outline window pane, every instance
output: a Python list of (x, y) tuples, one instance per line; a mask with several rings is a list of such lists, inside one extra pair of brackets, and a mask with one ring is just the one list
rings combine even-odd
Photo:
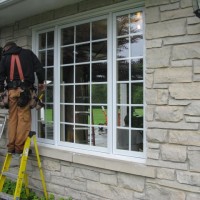
[(116, 138), (117, 146), (116, 144), (117, 148), (117, 149), (128, 150), (129, 148), (129, 130), (125, 129), (117, 129), (117, 140)]
[(129, 34), (129, 16), (127, 15), (123, 15), (125, 16), (121, 16), (117, 17), (117, 36), (125, 35)]
[(48, 32), (47, 35), (47, 48), (52, 48), (54, 45), (54, 32), (52, 31), (50, 32)]
[(131, 87), (131, 94), (132, 92), (131, 99), (131, 103), (134, 104), (143, 104), (143, 83), (135, 83), (133, 84), (132, 82)]
[(92, 103), (107, 103), (107, 85), (105, 84), (100, 84), (96, 85), (92, 85)]
[(45, 138), (45, 125), (44, 121), (38, 121), (38, 137), (41, 138)]
[(89, 106), (77, 106), (79, 105), (75, 106), (75, 123), (84, 124), (90, 124), (90, 113)]
[(41, 33), (43, 34), (39, 34), (39, 49), (45, 49), (46, 47), (46, 33)]
[(73, 125), (63, 124), (61, 124), (60, 127), (60, 137), (61, 141), (74, 142), (74, 135), (73, 131), (74, 127)]
[(143, 80), (143, 59), (134, 59), (132, 60), (131, 61), (131, 80)]
[(74, 117), (74, 112), (73, 112), (74, 110), (73, 105), (62, 105), (61, 103), (60, 108), (60, 121), (63, 122), (73, 123), (74, 120), (73, 115)]
[(46, 80), (47, 84), (53, 84), (54, 80), (54, 72), (53, 68), (46, 68), (47, 74)]
[(46, 63), (45, 54), (46, 56), (45, 51), (41, 51), (40, 53), (39, 51), (39, 56), (38, 57), (40, 61), (43, 66), (46, 66)]
[(53, 105), (47, 104), (49, 105), (45, 105), (44, 114), (45, 123), (48, 123), (53, 121)]
[(118, 77), (118, 81), (128, 81), (129, 79), (129, 62), (126, 60), (120, 60), (122, 61), (118, 61), (117, 64), (117, 71), (118, 73), (117, 72)]
[(132, 130), (131, 133), (131, 150), (134, 151), (143, 151), (143, 131), (137, 130)]
[(141, 12), (136, 12), (138, 13), (131, 14), (130, 23), (131, 21), (130, 27), (131, 33), (136, 33), (142, 31), (143, 27), (142, 26), (142, 16)]
[(45, 102), (46, 103), (52, 103), (53, 101), (53, 86), (49, 86), (47, 85), (46, 89)]
[(92, 82), (106, 82), (107, 80), (107, 63), (105, 62), (103, 63), (96, 63), (92, 64)]
[(77, 126), (79, 125), (75, 126), (75, 143), (84, 144), (89, 144), (87, 143), (91, 141), (89, 141), (90, 132), (90, 128), (87, 126)]
[(76, 71), (75, 75), (76, 79), (76, 83), (89, 82), (90, 80), (90, 65), (78, 65), (75, 67)]
[(97, 42), (92, 44), (92, 59), (93, 61), (100, 60), (106, 60), (107, 58), (107, 43), (106, 41), (104, 42)]
[(121, 104), (128, 104), (129, 102), (129, 84), (127, 83), (119, 83), (121, 84), (117, 84), (117, 93), (118, 99), (117, 99), (118, 101), (117, 102)]
[(54, 64), (54, 51), (52, 50), (48, 50), (47, 53), (47, 66), (53, 66)]
[(65, 67), (61, 67), (60, 71), (61, 77), (61, 83), (73, 83), (74, 81), (74, 67), (72, 66), (67, 66)]
[(125, 38), (121, 38), (117, 39), (117, 58), (124, 58), (129, 57), (129, 38), (127, 37)]
[(60, 99), (61, 103), (73, 103), (74, 99), (74, 86), (61, 86), (60, 89)]
[(90, 39), (90, 24), (88, 23), (86, 24), (84, 24), (76, 26), (76, 43), (81, 42), (89, 41)]
[(53, 138), (54, 136), (53, 131), (54, 133), (53, 127), (53, 123), (47, 123), (45, 124), (46, 126), (46, 131), (47, 137), (45, 138), (50, 139), (55, 139)]
[(66, 64), (73, 63), (74, 61), (74, 47), (72, 46), (70, 47), (61, 48), (61, 64)]
[[(103, 106), (93, 106), (92, 109), (92, 116), (93, 114), (92, 123), (94, 125), (100, 125), (99, 130), (100, 131), (103, 131), (103, 128), (105, 132), (106, 131), (105, 129), (107, 125), (107, 107)], [(100, 128), (102, 125), (102, 130)]]
[(143, 107), (133, 107), (131, 108), (132, 116), (131, 123), (131, 127), (138, 128), (143, 128)]
[(107, 20), (105, 19), (98, 21), (92, 23), (92, 40), (103, 39), (103, 38), (107, 38)]
[(74, 42), (74, 27), (67, 27), (69, 28), (65, 28), (61, 30), (61, 45), (66, 45), (75, 43)]
[(76, 61), (77, 63), (82, 62), (88, 62), (90, 59), (90, 44), (84, 44), (82, 45), (77, 45), (76, 48)]
[(131, 57), (143, 56), (143, 39), (141, 35), (136, 35), (138, 36), (132, 36), (131, 39)]
[(89, 85), (78, 85), (74, 88), (76, 89), (75, 93), (76, 93), (75, 99), (76, 103), (89, 103), (90, 97), (90, 89)]

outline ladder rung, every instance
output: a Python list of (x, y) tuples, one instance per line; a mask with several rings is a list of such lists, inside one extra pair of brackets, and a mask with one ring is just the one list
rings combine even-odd
[(89, 130), (89, 128), (85, 127), (79, 127), (75, 128), (75, 130)]
[(1, 192), (0, 193), (0, 199), (7, 200), (13, 200), (14, 198), (14, 196)]
[(14, 174), (10, 172), (3, 172), (2, 175), (3, 175), (10, 178), (15, 179), (19, 178), (18, 177), (18, 175), (16, 174)]

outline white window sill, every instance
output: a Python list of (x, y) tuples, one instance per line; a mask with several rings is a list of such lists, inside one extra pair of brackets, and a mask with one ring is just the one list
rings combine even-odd
[(43, 156), (56, 159), (74, 163), (84, 165), (110, 170), (114, 171), (127, 173), (129, 174), (138, 175), (146, 177), (155, 178), (155, 169), (154, 167), (146, 166), (146, 164), (141, 162), (142, 159), (135, 159), (135, 162), (132, 160), (119, 160), (119, 157), (109, 157), (105, 157), (96, 155), (92, 155), (84, 153), (73, 152), (68, 150), (51, 148), (51, 147), (41, 144), (39, 144), (39, 152), (41, 156)]

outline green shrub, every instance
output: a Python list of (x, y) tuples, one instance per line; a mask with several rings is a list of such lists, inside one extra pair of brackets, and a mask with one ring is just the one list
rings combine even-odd
[[(34, 192), (31, 190), (29, 190), (29, 196), (26, 195), (26, 192), (25, 187), (23, 184), (21, 192), (20, 197), (21, 200), (46, 200), (45, 197), (38, 197), (35, 192)], [(6, 179), (6, 180), (3, 187), (2, 192), (5, 193), (12, 195), (14, 194), (16, 186), (16, 182), (14, 182), (10, 180)], [(55, 198), (53, 194), (49, 194), (49, 196), (48, 200), (55, 200)], [(65, 199), (67, 198), (61, 198), (58, 200), (72, 200), (72, 199), (70, 196), (69, 198)]]

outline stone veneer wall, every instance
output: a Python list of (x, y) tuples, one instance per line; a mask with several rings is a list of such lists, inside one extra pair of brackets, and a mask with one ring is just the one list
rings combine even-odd
[[(154, 167), (155, 175), (151, 177), (144, 175), (134, 175), (134, 172), (130, 174), (106, 169), (93, 167), (89, 166), (41, 156), (46, 179), (48, 191), (55, 194), (57, 198), (65, 196), (71, 196), (75, 199), (88, 200), (168, 200), (200, 200), (200, 132), (199, 128), (200, 120), (200, 25), (200, 19), (194, 16), (192, 6), (192, 0), (145, 0), (146, 32), (146, 86), (145, 93), (146, 105), (147, 149), (147, 161), (146, 166)], [(72, 15), (80, 12), (121, 1), (107, 0), (96, 1), (89, 0), (66, 7), (23, 20), (13, 25), (1, 28), (0, 43), (4, 44), (8, 40), (14, 39), (21, 46), (31, 48), (31, 31), (30, 26), (34, 25), (68, 15)], [(36, 191), (42, 189), (36, 162), (33, 156), (28, 165), (28, 171), (31, 177), (30, 184)], [(0, 161), (3, 162), (6, 149), (6, 133), (0, 141)]]

